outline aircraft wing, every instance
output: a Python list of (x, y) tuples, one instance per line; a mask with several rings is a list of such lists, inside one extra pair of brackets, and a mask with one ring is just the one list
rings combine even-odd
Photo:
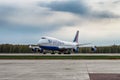
[(35, 48), (39, 49), (39, 46), (37, 45), (29, 45), (29, 48), (35, 49)]
[(85, 43), (81, 44), (76, 45), (78, 46), (82, 46), (92, 44), (90, 43)]

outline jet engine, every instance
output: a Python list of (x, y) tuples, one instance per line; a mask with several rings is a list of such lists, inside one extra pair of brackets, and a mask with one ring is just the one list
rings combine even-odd
[(37, 52), (37, 49), (36, 48), (32, 48), (33, 53), (34, 52)]
[(38, 51), (38, 52), (43, 53), (43, 49), (39, 48)]
[(73, 52), (78, 53), (79, 49), (79, 47), (77, 47), (73, 49)]
[(97, 51), (97, 47), (96, 46), (92, 46), (94, 47), (91, 47), (91, 51), (96, 52)]

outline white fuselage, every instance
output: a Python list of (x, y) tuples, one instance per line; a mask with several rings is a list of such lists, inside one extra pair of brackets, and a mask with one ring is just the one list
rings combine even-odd
[(49, 37), (42, 37), (38, 42), (39, 47), (44, 49), (53, 50), (67, 49), (71, 49), (76, 48), (76, 47), (78, 44), (79, 43), (73, 42), (69, 42), (60, 40), (55, 38)]
[[(88, 45), (88, 43), (84, 44), (80, 44), (78, 43), (79, 31), (77, 31), (75, 36), (73, 42), (64, 41), (51, 37), (44, 36), (42, 37), (41, 38), (38, 42), (37, 46), (30, 46), (32, 45), (28, 46), (33, 49), (31, 50), (35, 52), (38, 50), (40, 53), (44, 53), (44, 55), (46, 50), (51, 50), (53, 54), (55, 50), (56, 51), (59, 51), (59, 53), (63, 52), (64, 53), (69, 53), (70, 55), (70, 52), (78, 52), (79, 51), (79, 47), (82, 45)], [(94, 47), (93, 46), (92, 51), (96, 51), (96, 47)]]

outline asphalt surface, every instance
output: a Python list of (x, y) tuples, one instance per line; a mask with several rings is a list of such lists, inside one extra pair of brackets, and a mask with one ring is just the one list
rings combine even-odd
[(90, 78), (90, 80), (120, 80), (120, 74), (112, 74), (106, 73), (108, 74), (104, 73), (100, 73), (102, 74), (89, 74)]
[(102, 56), (100, 55), (107, 56), (120, 56), (120, 53), (79, 53), (65, 54), (52, 54), (48, 53), (48, 54), (34, 53), (0, 53), (0, 56), (29, 56), (33, 55), (37, 56), (35, 55), (42, 56), (48, 56), (46, 55), (51, 56), (55, 56), (53, 55), (58, 56), (62, 56), (60, 55), (65, 56), (78, 56), (76, 55), (80, 56), (79, 55), (83, 56), (81, 55), (85, 56), (83, 55), (88, 56)]
[[(102, 73), (109, 74), (120, 74), (120, 60), (0, 60), (0, 80), (90, 80), (90, 78), (89, 74), (104, 74)], [(104, 80), (108, 80), (106, 79), (101, 79)], [(116, 80), (120, 80), (120, 79), (116, 79)], [(108, 79), (111, 80), (113, 79)]]

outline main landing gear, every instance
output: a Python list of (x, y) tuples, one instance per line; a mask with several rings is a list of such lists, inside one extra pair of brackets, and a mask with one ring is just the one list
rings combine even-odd
[(48, 54), (46, 53), (51, 54), (71, 54), (71, 50), (67, 50), (59, 51), (54, 51), (44, 50), (42, 49), (41, 51), (37, 51), (42, 54)]

